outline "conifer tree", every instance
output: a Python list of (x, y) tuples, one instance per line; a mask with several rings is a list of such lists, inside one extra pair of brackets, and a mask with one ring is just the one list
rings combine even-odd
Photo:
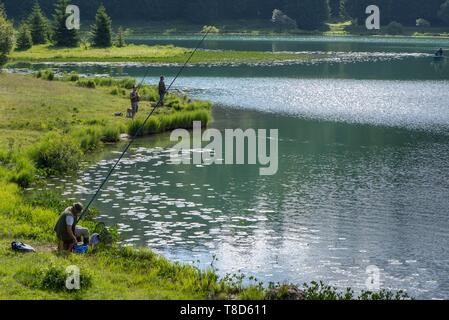
[(69, 4), (69, 0), (58, 0), (55, 5), (55, 8), (53, 16), (53, 41), (55, 46), (62, 47), (77, 47), (80, 41), (79, 36), (78, 30), (74, 28), (70, 29), (66, 27), (66, 21), (69, 16), (70, 15), (66, 13), (66, 9)]
[(285, 11), (287, 15), (296, 20), (299, 29), (311, 30), (320, 28), (329, 17), (329, 12), (330, 12), (328, 0), (290, 0), (285, 6)]
[(95, 22), (91, 29), (92, 41), (92, 45), (95, 47), (112, 47), (112, 22), (106, 11), (105, 7), (102, 4), (98, 9), (95, 20)]
[(16, 42), (16, 46), (18, 50), (26, 50), (31, 48), (33, 44), (32, 35), (32, 34), (28, 25), (24, 22), (23, 21), (18, 30), (18, 33)]
[(28, 24), (32, 37), (33, 44), (44, 44), (48, 42), (49, 36), (49, 28), (47, 18), (45, 17), (37, 0), (36, 1), (31, 12), (30, 16), (28, 18)]
[(126, 46), (126, 43), (125, 38), (126, 32), (123, 27), (120, 26), (117, 31), (116, 39), (115, 41), (115, 45), (120, 48)]

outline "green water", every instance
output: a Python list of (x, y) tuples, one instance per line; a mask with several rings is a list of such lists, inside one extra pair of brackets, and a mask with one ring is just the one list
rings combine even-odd
[[(213, 39), (205, 44), (210, 49), (259, 50), (315, 51), (336, 53), (333, 59), (312, 64), (277, 65), (203, 66), (189, 67), (175, 86), (195, 97), (212, 100), (215, 104), (212, 127), (222, 130), (229, 128), (279, 129), (279, 171), (275, 176), (259, 177), (259, 166), (203, 166), (170, 164), (168, 135), (139, 140), (130, 154), (123, 161), (94, 205), (102, 211), (101, 220), (118, 224), (125, 244), (148, 246), (174, 260), (207, 266), (216, 255), (219, 274), (241, 271), (267, 281), (289, 281), (297, 283), (320, 279), (342, 288), (365, 289), (366, 268), (372, 264), (381, 269), (381, 288), (404, 289), (419, 298), (449, 298), (449, 252), (449, 217), (449, 162), (449, 68), (446, 60), (439, 63), (432, 60), (431, 53), (444, 44), (442, 40), (422, 39), (373, 40), (362, 38), (339, 39), (314, 37), (285, 39)], [(66, 196), (86, 201), (118, 155), (119, 147), (99, 162), (80, 174), (76, 185), (64, 191)], [(62, 70), (77, 70), (84, 73), (142, 77), (146, 69), (142, 66), (110, 65), (104, 66), (68, 65), (56, 66)], [(154, 83), (162, 72), (170, 79), (177, 70), (175, 66), (151, 66), (147, 82)], [(152, 39), (140, 39), (147, 43), (176, 42), (172, 39)], [(186, 46), (193, 45), (196, 39), (176, 39)]]

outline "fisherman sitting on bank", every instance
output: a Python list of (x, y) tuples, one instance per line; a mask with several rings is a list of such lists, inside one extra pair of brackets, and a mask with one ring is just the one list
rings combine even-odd
[(78, 239), (82, 237), (85, 244), (89, 244), (89, 230), (86, 228), (78, 227), (76, 226), (79, 214), (83, 211), (83, 206), (79, 203), (75, 203), (70, 207), (66, 208), (59, 218), (54, 229), (55, 232), (59, 241), (58, 246), (58, 251), (67, 251), (71, 252), (78, 243)]

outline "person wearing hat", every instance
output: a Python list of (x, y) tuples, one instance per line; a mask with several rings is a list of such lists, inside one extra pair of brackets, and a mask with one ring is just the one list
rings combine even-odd
[(56, 234), (59, 241), (58, 246), (58, 251), (67, 251), (71, 252), (73, 248), (78, 242), (76, 234), (76, 226), (79, 214), (83, 211), (83, 206), (79, 203), (75, 203), (70, 207), (66, 208), (60, 216), (55, 226), (54, 230)]

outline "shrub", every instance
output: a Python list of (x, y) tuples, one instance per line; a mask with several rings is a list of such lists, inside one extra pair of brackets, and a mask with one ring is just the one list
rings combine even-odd
[(131, 78), (116, 79), (109, 77), (100, 77), (102, 78), (97, 78), (93, 79), (93, 80), (97, 86), (105, 87), (109, 87), (116, 86), (119, 88), (132, 89), (133, 87), (136, 83), (135, 79)]
[(257, 286), (251, 286), (247, 288), (246, 288), (237, 296), (237, 300), (257, 301), (260, 301), (265, 299), (265, 294), (262, 288), (261, 288)]
[(115, 126), (107, 126), (103, 131), (101, 140), (104, 142), (110, 143), (117, 142), (120, 140), (120, 129)]
[(27, 187), (34, 181), (36, 173), (36, 169), (33, 164), (32, 161), (25, 156), (12, 151), (7, 152), (0, 152), (0, 165), (4, 167), (1, 173), (0, 178), (6, 178), (7, 181), (16, 183), (23, 188)]
[(51, 71), (50, 70), (47, 74), (45, 79), (49, 81), (53, 81), (55, 77), (55, 74)]
[(55, 76), (54, 72), (50, 69), (49, 69), (41, 71), (40, 69), (36, 74), (35, 72), (35, 77), (38, 78), (45, 80), (53, 81), (55, 77)]
[(389, 23), (386, 29), (387, 34), (394, 35), (398, 35), (403, 33), (403, 28), (402, 24), (399, 23), (395, 21), (394, 21), (390, 23)]
[(126, 78), (119, 80), (119, 83), (120, 87), (127, 89), (132, 89), (135, 84), (136, 86), (136, 80), (132, 78)]
[(125, 36), (126, 38), (127, 33), (124, 28), (120, 26), (117, 31), (115, 42), (115, 45), (120, 48), (125, 47), (126, 45)]
[(34, 161), (38, 169), (42, 169), (47, 174), (60, 174), (76, 170), (79, 168), (79, 164), (81, 160), (82, 154), (79, 144), (72, 138), (66, 135), (62, 135), (54, 132), (45, 136), (40, 143), (37, 144), (31, 151), (30, 156)]
[(381, 290), (378, 292), (363, 291), (358, 297), (354, 295), (354, 291), (349, 288), (344, 292), (337, 291), (337, 288), (328, 286), (321, 282), (312, 282), (310, 285), (304, 284), (304, 288), (305, 296), (307, 300), (355, 300), (353, 299), (362, 300), (409, 300), (410, 298), (407, 293), (402, 291), (394, 292), (386, 290)]
[(72, 71), (68, 77), (68, 80), (72, 82), (76, 82), (79, 81), (80, 77), (75, 71)]
[(207, 25), (203, 26), (203, 27), (201, 32), (204, 33), (208, 32), (212, 34), (216, 34), (220, 33), (219, 27), (218, 29), (216, 26), (210, 26)]
[(278, 26), (281, 32), (284, 28), (289, 29), (296, 29), (297, 25), (296, 21), (289, 17), (280, 10), (278, 9), (274, 9), (272, 14), (272, 18), (271, 20), (274, 24)]
[(20, 157), (16, 159), (15, 170), (10, 173), (9, 181), (16, 183), (21, 187), (24, 188), (28, 187), (34, 180), (36, 175), (36, 170), (33, 164), (29, 159), (24, 156), (20, 156)]
[(291, 284), (279, 284), (273, 285), (275, 284), (270, 283), (269, 287), (266, 293), (265, 299), (268, 300), (305, 300), (306, 296), (304, 291), (300, 290), (298, 286)]
[(94, 89), (96, 88), (96, 84), (94, 80), (90, 79), (84, 80), (78, 80), (77, 82), (77, 86), (83, 87), (86, 88)]
[(154, 102), (158, 101), (159, 97), (159, 95), (157, 91), (157, 88), (153, 86), (143, 86), (140, 88), (140, 92), (141, 100), (143, 101), (147, 101)]
[(73, 131), (72, 136), (78, 141), (79, 145), (84, 152), (90, 152), (98, 149), (101, 145), (102, 131), (96, 126), (91, 126), (93, 127), (81, 128), (77, 129)]
[(144, 130), (139, 130), (142, 126), (143, 125), (143, 121), (137, 119), (137, 120), (132, 121), (129, 126), (127, 131), (129, 132), (127, 133), (133, 137), (138, 136), (143, 136), (144, 132)]
[(33, 207), (40, 207), (50, 209), (56, 212), (62, 212), (66, 208), (72, 205), (72, 201), (65, 199), (61, 199), (61, 197), (56, 191), (46, 191), (37, 192), (31, 194), (25, 198), (26, 202)]
[[(66, 286), (66, 282), (68, 274), (63, 266), (51, 264), (48, 267), (40, 269), (35, 269), (30, 271), (26, 270), (19, 273), (19, 278), (23, 284), (30, 287), (48, 291), (59, 292), (65, 291), (77, 293), (77, 290), (69, 291)], [(85, 290), (91, 287), (93, 281), (92, 275), (84, 270), (80, 270), (80, 290)]]
[(313, 282), (309, 285), (304, 283), (305, 296), (307, 300), (349, 300), (353, 299), (353, 292), (349, 289), (344, 293), (339, 292), (336, 287), (331, 287), (326, 285), (322, 282)]
[(159, 132), (160, 132), (160, 126), (159, 121), (157, 118), (153, 118), (153, 117), (149, 119), (145, 125), (145, 126), (144, 130), (145, 134), (155, 134)]
[(117, 87), (116, 87), (110, 91), (110, 94), (115, 95), (119, 95), (120, 93), (120, 89)]
[(18, 31), (16, 42), (16, 46), (18, 50), (27, 50), (31, 48), (33, 44), (31, 32), (28, 25), (26, 23), (22, 23), (19, 28)]
[(112, 84), (116, 81), (112, 78), (108, 77), (104, 77), (100, 78), (97, 78), (93, 79), (96, 85), (101, 86), (108, 86), (106, 87), (112, 86)]
[(428, 21), (422, 18), (420, 18), (416, 20), (416, 26), (419, 27), (430, 27), (431, 25), (432, 24)]
[(360, 300), (381, 300), (385, 301), (396, 300), (410, 300), (411, 298), (406, 292), (402, 291), (394, 292), (386, 290), (383, 289), (378, 292), (363, 291), (359, 297), (357, 298)]

